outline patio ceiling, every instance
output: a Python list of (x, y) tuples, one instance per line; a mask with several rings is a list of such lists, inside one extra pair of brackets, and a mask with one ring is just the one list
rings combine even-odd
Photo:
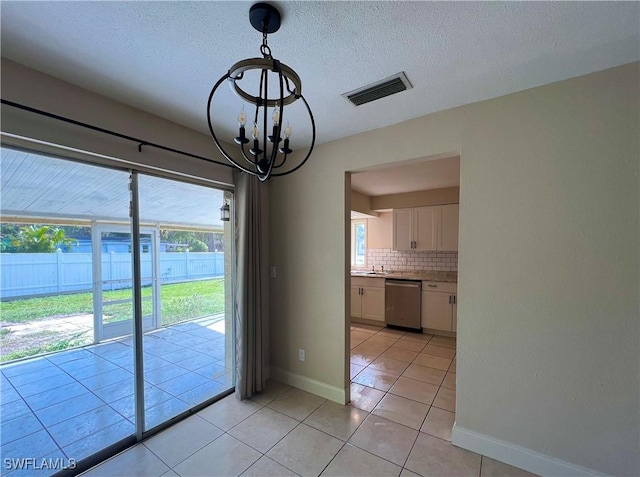
[[(95, 221), (129, 223), (129, 203), (128, 176), (126, 172), (48, 157), (32, 153), (2, 148), (0, 161), (1, 189), (0, 213), (2, 221), (39, 222), (61, 223), (68, 222), (79, 223)], [(219, 209), (223, 201), (223, 191), (211, 188), (140, 174), (139, 187), (141, 223), (177, 228), (191, 228), (222, 231), (223, 225), (219, 217)]]

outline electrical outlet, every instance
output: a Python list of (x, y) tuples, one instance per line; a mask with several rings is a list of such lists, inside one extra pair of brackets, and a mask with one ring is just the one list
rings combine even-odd
[(306, 354), (304, 349), (299, 349), (299, 360), (304, 362), (305, 360), (305, 354)]

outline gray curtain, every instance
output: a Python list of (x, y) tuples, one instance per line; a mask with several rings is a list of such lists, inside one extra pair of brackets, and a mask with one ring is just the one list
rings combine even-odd
[(235, 320), (236, 348), (236, 398), (244, 399), (265, 389), (265, 375), (266, 367), (268, 326), (267, 275), (267, 218), (268, 210), (266, 202), (268, 196), (265, 184), (259, 181), (257, 177), (236, 170), (235, 175), (236, 257)]

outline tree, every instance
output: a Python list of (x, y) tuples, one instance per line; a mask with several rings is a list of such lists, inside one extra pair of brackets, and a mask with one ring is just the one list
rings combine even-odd
[(223, 234), (215, 232), (175, 230), (167, 230), (161, 229), (160, 233), (161, 241), (167, 243), (167, 252), (184, 252), (187, 248), (192, 252), (204, 252), (223, 251), (224, 247)]
[(67, 250), (73, 245), (77, 244), (76, 240), (65, 236), (65, 231), (59, 228), (45, 225), (32, 225), (21, 227), (16, 236), (12, 239), (11, 244), (13, 247), (13, 252), (20, 253), (51, 253), (55, 252), (57, 248), (66, 248)]

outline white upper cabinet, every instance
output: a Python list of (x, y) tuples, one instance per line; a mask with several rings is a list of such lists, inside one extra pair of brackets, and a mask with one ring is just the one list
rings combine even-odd
[(449, 205), (397, 209), (393, 210), (393, 249), (399, 251), (408, 250), (431, 251), (458, 251), (458, 230), (459, 208), (458, 203)]
[(420, 208), (413, 208), (415, 220), (414, 218), (415, 227), (414, 250), (418, 250), (433, 251), (437, 250), (438, 240), (438, 207), (418, 207)]
[(413, 209), (395, 209), (393, 212), (393, 250), (413, 250)]

